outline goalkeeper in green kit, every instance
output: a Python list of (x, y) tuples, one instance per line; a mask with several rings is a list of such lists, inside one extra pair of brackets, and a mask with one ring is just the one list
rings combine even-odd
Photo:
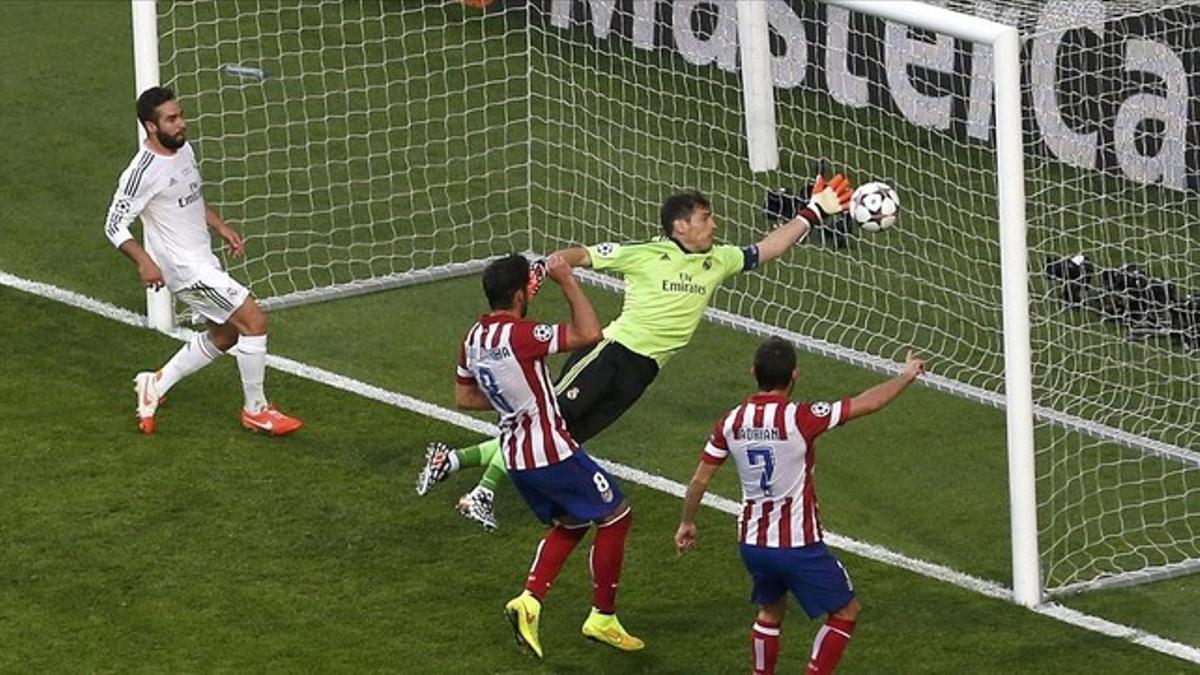
[[(806, 204), (793, 195), (787, 195), (778, 214), (788, 221), (756, 244), (744, 247), (714, 244), (715, 221), (709, 200), (697, 191), (671, 195), (662, 205), (660, 215), (663, 237), (647, 242), (627, 244), (604, 243), (557, 252), (571, 266), (615, 271), (625, 278), (625, 293), (621, 314), (604, 329), (601, 343), (571, 353), (553, 390), (572, 439), (582, 444), (594, 437), (629, 409), (656, 377), (661, 367), (690, 341), (717, 287), (731, 276), (754, 269), (778, 257), (802, 239), (825, 217), (841, 213), (847, 207), (852, 191), (849, 181), (839, 174), (830, 180), (817, 176)], [(480, 483), (458, 501), (459, 512), (491, 531), (499, 526), (494, 513), (494, 490), (506, 472), (498, 441), (494, 439), (456, 451), (437, 441), (427, 448), (425, 465), (418, 476), (417, 493), (423, 495), (449, 475), (466, 467), (487, 466)]]

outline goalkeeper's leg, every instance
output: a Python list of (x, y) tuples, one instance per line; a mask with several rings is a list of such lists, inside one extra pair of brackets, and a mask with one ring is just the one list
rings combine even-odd
[(452, 472), (464, 467), (472, 467), (489, 466), (494, 458), (498, 457), (499, 443), (498, 439), (493, 438), (469, 447), (453, 451), (454, 459), (450, 461), (456, 466), (450, 470)]
[(465, 467), (476, 467), (489, 465), (493, 458), (498, 457), (499, 439), (490, 439), (473, 446), (456, 450), (441, 442), (430, 443), (426, 451), (425, 465), (419, 473), (416, 490), (419, 495), (426, 495), (435, 484), (444, 480), (451, 474)]
[(460, 498), (458, 506), (459, 510), (465, 517), (478, 522), (487, 530), (494, 530), (499, 526), (494, 509), (494, 492), (499, 483), (507, 474), (503, 455), (499, 450), (499, 443), (495, 440), (495, 444), (491, 451), (491, 455), (483, 476), (477, 486)]

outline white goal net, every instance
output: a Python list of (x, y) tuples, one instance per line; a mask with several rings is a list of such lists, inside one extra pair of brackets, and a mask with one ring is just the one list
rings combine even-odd
[(189, 117), (206, 181), (206, 195), (247, 237), (246, 261), (225, 260), (235, 275), (249, 281), (256, 295), (276, 301), (307, 295), (320, 298), (343, 289), (370, 288), (395, 277), (441, 269), (447, 264), (480, 259), (498, 250), (524, 249), (528, 241), (528, 86), (524, 11), (483, 13), (452, 2), (305, 0), (199, 0), (158, 3), (162, 82), (177, 89)]
[[(690, 0), (498, 0), (484, 11), (449, 2), (227, 1), (159, 3), (164, 83), (177, 87), (192, 118), (211, 199), (249, 234), (250, 258), (233, 268), (262, 297), (317, 296), (434, 274), (511, 250), (547, 251), (570, 244), (655, 237), (658, 205), (671, 190), (700, 187), (715, 200), (723, 241), (747, 244), (763, 236), (762, 196), (767, 187), (801, 186), (819, 156), (860, 182), (882, 179), (898, 188), (903, 210), (900, 226), (878, 235), (817, 233), (783, 260), (718, 291), (717, 308), (849, 361), (878, 368), (916, 344), (938, 362), (936, 386), (1000, 406), (1005, 384), (990, 59), (987, 48), (817, 2), (772, 0), (768, 5), (782, 168), (757, 175), (747, 169), (734, 3)], [(1183, 2), (975, 1), (939, 4), (1020, 28), (1021, 36), (1039, 537), (1043, 583), (1052, 594), (1194, 570), (1200, 558), (1200, 300), (1200, 163), (1195, 126), (1200, 109), (1187, 87), (1200, 61), (1200, 10)], [(224, 64), (266, 72), (231, 71)]]

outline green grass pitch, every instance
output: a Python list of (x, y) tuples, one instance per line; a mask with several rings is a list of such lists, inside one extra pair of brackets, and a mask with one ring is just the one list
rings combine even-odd
[[(500, 493), (501, 531), (487, 536), (454, 514), (451, 504), (473, 479), (460, 476), (422, 500), (411, 487), (428, 440), (468, 443), (477, 437), (455, 427), (277, 372), (268, 373), (269, 391), (281, 407), (304, 418), (309, 427), (293, 438), (272, 440), (241, 432), (235, 417), (240, 398), (233, 361), (222, 360), (174, 389), (155, 438), (136, 435), (129, 381), (135, 371), (164, 361), (177, 342), (9, 289), (0, 289), (0, 623), (0, 672), (324, 671), (622, 673), (721, 673), (744, 671), (751, 609), (729, 517), (707, 509), (701, 516), (702, 550), (678, 560), (670, 542), (680, 507), (677, 498), (625, 483), (637, 511), (620, 598), (622, 620), (650, 644), (641, 654), (624, 655), (587, 643), (578, 635), (590, 589), (584, 555), (575, 554), (549, 598), (542, 632), (548, 660), (536, 665), (517, 652), (499, 608), (518, 591), (541, 529), (507, 486)], [(133, 268), (103, 239), (102, 220), (118, 173), (131, 156), (133, 131), (128, 2), (0, 2), (0, 70), (0, 270), (59, 285), (140, 312), (144, 302)], [(918, 387), (888, 410), (822, 439), (818, 485), (827, 528), (1004, 584), (1010, 579), (1002, 413)], [(1196, 673), (1189, 664), (853, 555), (843, 555), (866, 610), (843, 665), (847, 673)], [(450, 408), (455, 341), (482, 306), (475, 278), (454, 280), (274, 314), (271, 351)], [(686, 482), (711, 422), (746, 392), (753, 337), (703, 324), (691, 349), (670, 364), (642, 403), (592, 444), (597, 455)], [(1068, 606), (1189, 644), (1200, 645), (1200, 583), (1190, 578), (1067, 599)], [(853, 393), (881, 380), (877, 375), (802, 353), (802, 391), (818, 398)], [(781, 672), (799, 671), (817, 625), (793, 611), (785, 629)], [(604, 318), (615, 316), (619, 298), (590, 290)], [(537, 313), (561, 317), (564, 306), (548, 292)], [(738, 496), (728, 469), (714, 489), (727, 497)], [(730, 223), (730, 238), (749, 239), (754, 228)], [(792, 253), (819, 265), (819, 248)], [(513, 211), (503, 196), (487, 206)]]

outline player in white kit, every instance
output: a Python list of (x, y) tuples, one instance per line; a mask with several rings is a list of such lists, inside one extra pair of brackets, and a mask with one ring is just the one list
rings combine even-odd
[(798, 375), (793, 345), (778, 337), (766, 340), (755, 353), (754, 374), (760, 390), (717, 422), (686, 493), (683, 514), (674, 540), (681, 554), (695, 546), (698, 532), (693, 519), (712, 476), (727, 459), (733, 458), (742, 484), (743, 506), (737, 532), (741, 555), (753, 582), (751, 601), (760, 607), (751, 634), (752, 670), (757, 675), (774, 674), (779, 650), (781, 627), (790, 591), (811, 619), (826, 614), (827, 619), (815, 638), (806, 674), (825, 675), (834, 672), (855, 628), (860, 607), (845, 569), (824, 543), (814, 483), (815, 441), (824, 432), (885, 407), (924, 371), (924, 361), (910, 354), (902, 374), (854, 397), (832, 402), (801, 402), (789, 400)]
[[(243, 239), (203, 200), (201, 175), (192, 149), (186, 140), (186, 120), (182, 109), (169, 88), (153, 87), (139, 95), (136, 113), (148, 136), (139, 151), (121, 175), (106, 220), (105, 233), (114, 246), (136, 264), (140, 278), (147, 287), (158, 288), (165, 286), (209, 321), (209, 330), (192, 338), (157, 372), (139, 372), (134, 379), (139, 427), (144, 434), (154, 433), (157, 407), (168, 390), (182, 378), (201, 369), (234, 346), (245, 397), (240, 423), (246, 428), (276, 436), (288, 435), (301, 427), (303, 422), (279, 412), (266, 398), (264, 388), (268, 319), (248, 290), (228, 275), (211, 249), (210, 227), (226, 242), (235, 258), (243, 255)], [(145, 239), (158, 258), (154, 260), (130, 233), (130, 225), (140, 215)]]

